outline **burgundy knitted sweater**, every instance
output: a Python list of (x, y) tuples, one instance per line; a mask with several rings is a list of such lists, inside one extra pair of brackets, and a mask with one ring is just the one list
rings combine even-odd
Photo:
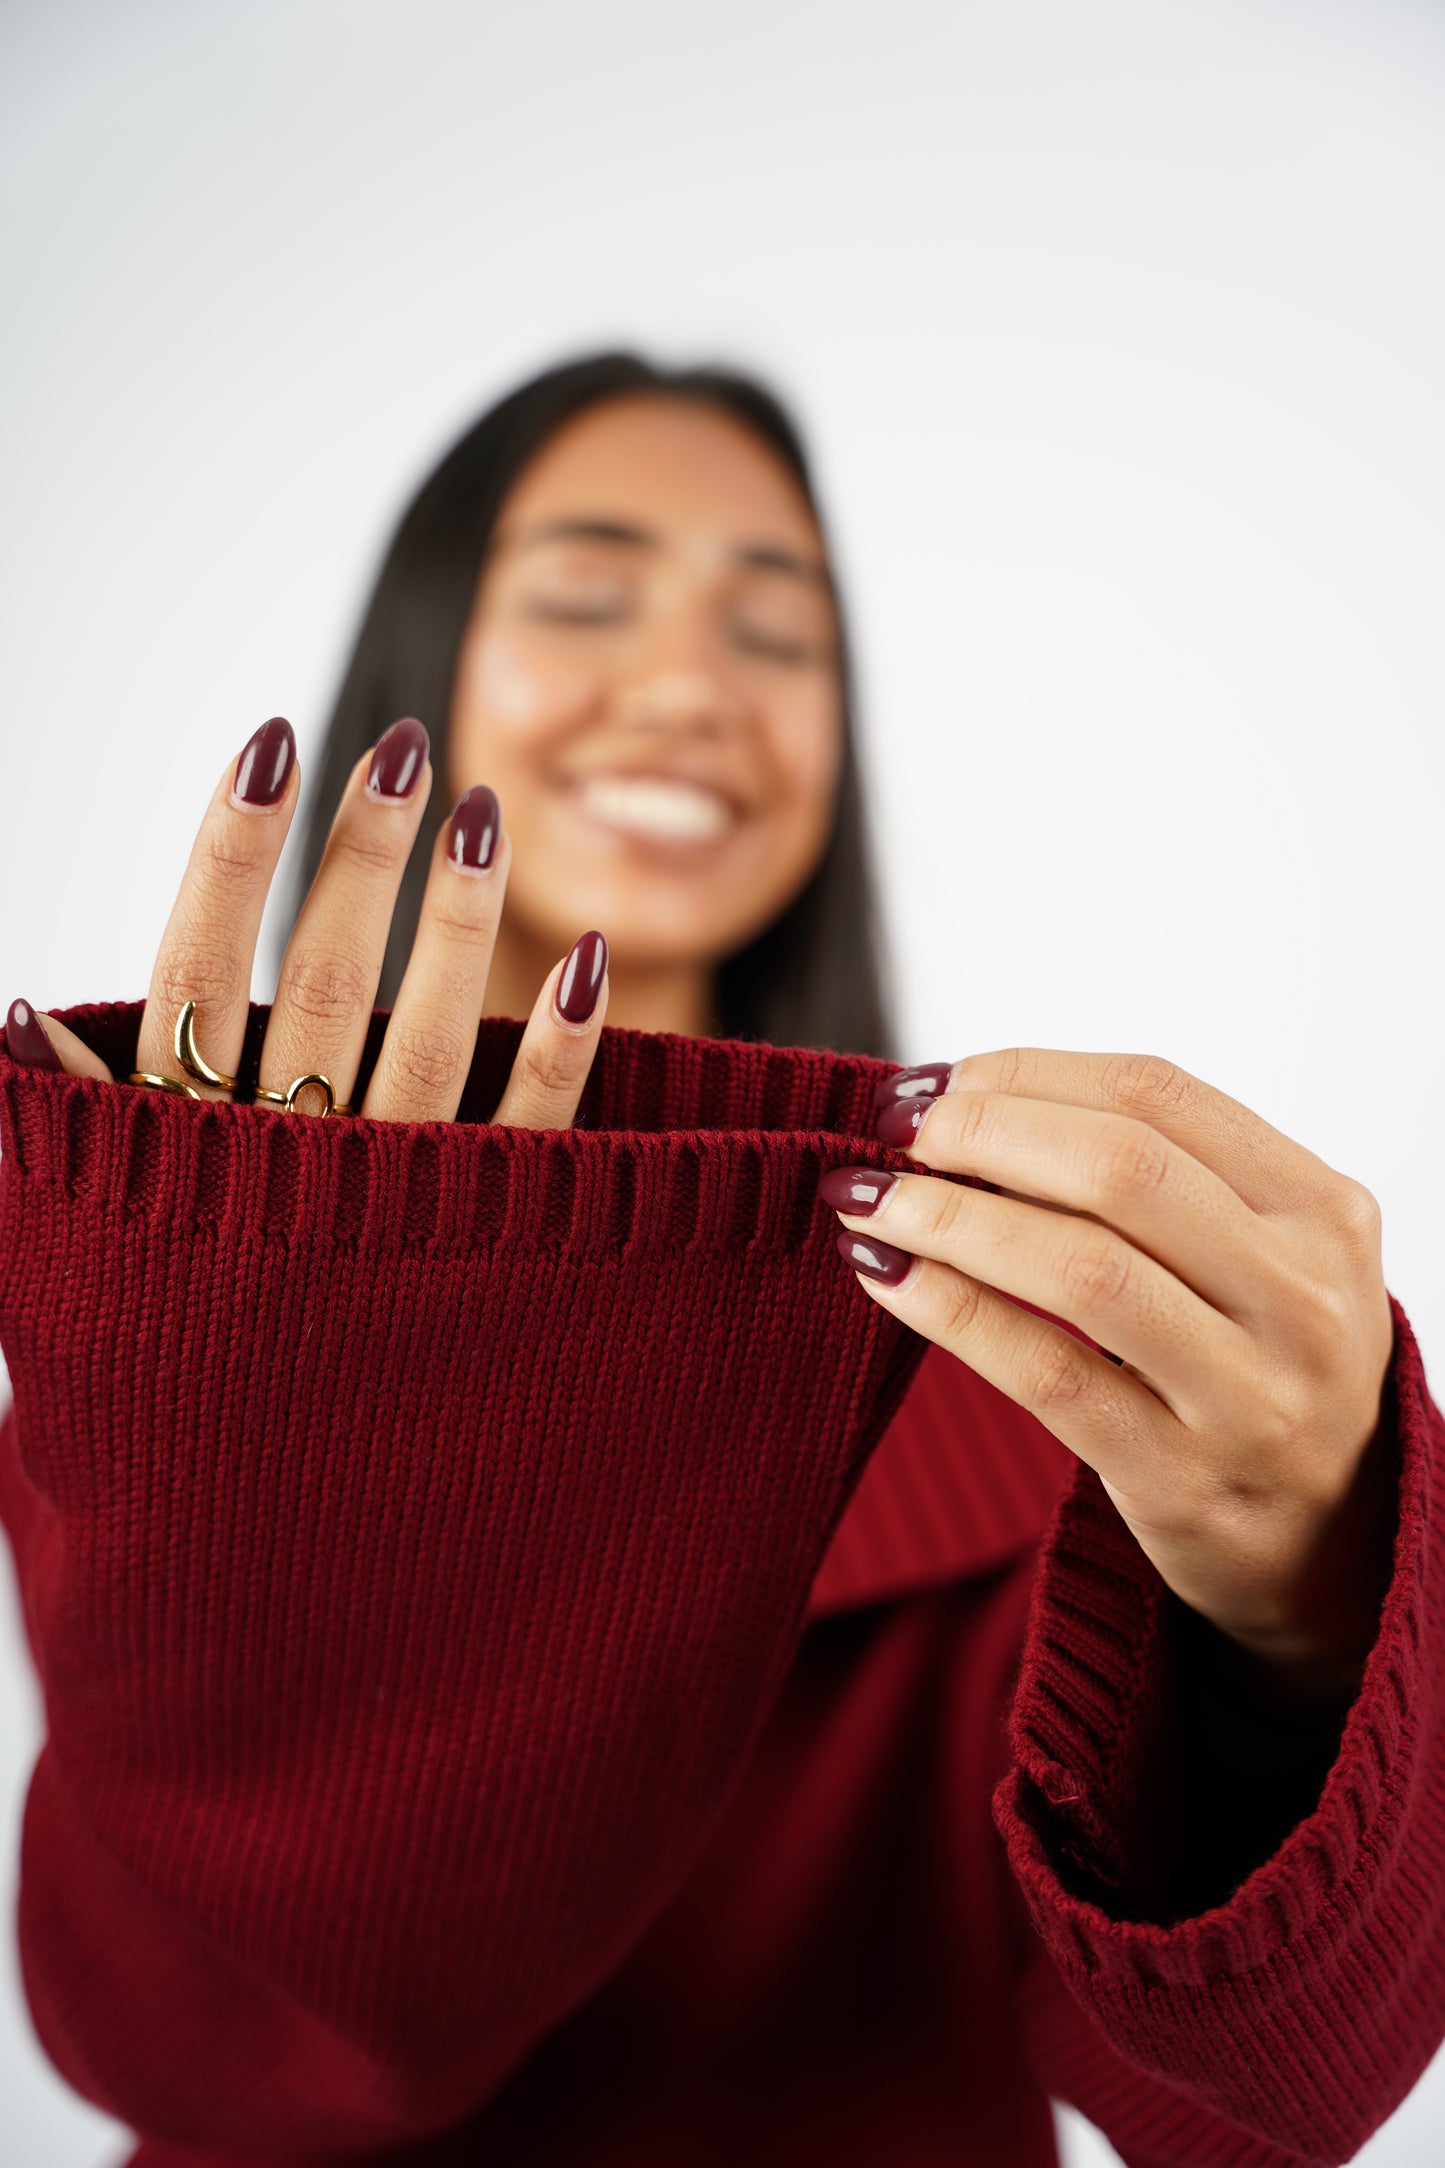
[[(1395, 1573), (1361, 1693), (1349, 1711), (1291, 1720), (1252, 1698), (1225, 1642), (1166, 1590), (1091, 1475), (1014, 1403), (869, 1302), (838, 1255), (817, 1178), (838, 1163), (907, 1164), (872, 1134), (877, 1061), (606, 1028), (576, 1126), (540, 1133), (489, 1125), (522, 1025), (489, 1018), (456, 1124), (325, 1123), (46, 1074), (0, 1058), (0, 1331), (15, 1397), (0, 1439), (0, 1492), (49, 1724), (24, 1811), (18, 1927), (25, 1988), (41, 2042), (71, 2085), (137, 2131), (136, 2168), (384, 2163), (389, 2168), (795, 2168), (1043, 2168), (1055, 2158), (1047, 2094), (1077, 2102), (1133, 2164), (1187, 2168), (1343, 2162), (1406, 2094), (1445, 2031), (1445, 1542), (1440, 1523), (1445, 1432), (1401, 1307), (1382, 1413), (1400, 1471)], [(64, 1013), (118, 1073), (134, 1065), (139, 1003)]]

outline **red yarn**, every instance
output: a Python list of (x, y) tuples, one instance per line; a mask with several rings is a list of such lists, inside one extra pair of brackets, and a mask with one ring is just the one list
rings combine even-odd
[[(323, 1123), (0, 1065), (0, 1331), (16, 1401), (0, 1435), (0, 1494), (49, 1722), (25, 1808), (18, 1929), (25, 1987), (41, 2042), (71, 2085), (140, 2134), (133, 2168), (314, 2168), (345, 2162), (591, 2168), (1052, 2162), (1049, 2091), (1078, 2103), (1137, 2168), (1324, 2168), (1351, 2155), (1406, 2094), (1445, 2032), (1445, 1555), (1438, 1523), (1445, 1430), (1401, 1306), (1384, 1410), (1401, 1471), (1396, 1570), (1361, 1694), (1348, 1715), (1289, 1721), (1251, 1701), (1211, 1632), (1167, 1592), (1092, 1476), (1011, 1401), (868, 1301), (836, 1254), (817, 1178), (840, 1163), (904, 1164), (871, 1131), (876, 1061), (606, 1028), (575, 1128), (533, 1133), (488, 1124), (523, 1026), (488, 1018), (457, 1124)], [(63, 1012), (118, 1074), (133, 1066), (140, 1003)]]

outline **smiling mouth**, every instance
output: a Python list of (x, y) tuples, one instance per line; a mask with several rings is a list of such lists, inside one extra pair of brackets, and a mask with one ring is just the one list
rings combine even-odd
[(739, 813), (728, 799), (707, 787), (657, 776), (629, 776), (602, 773), (573, 783), (569, 793), (579, 812), (589, 820), (614, 832), (665, 844), (694, 848), (719, 841), (736, 827)]

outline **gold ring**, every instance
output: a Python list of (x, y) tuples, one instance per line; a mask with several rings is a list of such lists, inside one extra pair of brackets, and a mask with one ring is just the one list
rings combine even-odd
[(199, 1052), (194, 1041), (194, 1021), (197, 1004), (194, 1000), (187, 1000), (177, 1019), (174, 1037), (176, 1055), (182, 1066), (190, 1075), (228, 1092), (237, 1091), (239, 1080), (214, 1070)]
[(199, 1101), (202, 1096), (191, 1086), (170, 1076), (149, 1072), (129, 1072), (128, 1081), (134, 1085), (150, 1086)]
[(287, 1112), (297, 1112), (296, 1102), (302, 1089), (311, 1083), (320, 1086), (326, 1094), (326, 1105), (318, 1118), (323, 1120), (332, 1115), (353, 1115), (355, 1111), (351, 1105), (337, 1102), (331, 1081), (323, 1072), (309, 1072), (293, 1080), (285, 1093), (279, 1093), (256, 1086), (252, 1095), (255, 1100), (276, 1106)]

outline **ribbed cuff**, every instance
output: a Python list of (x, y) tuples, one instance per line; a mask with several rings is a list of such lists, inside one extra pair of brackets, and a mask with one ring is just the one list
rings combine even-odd
[(1396, 1338), (1381, 1411), (1399, 1454), (1400, 1494), (1394, 1570), (1375, 1647), (1315, 1808), (1221, 1905), (1170, 1925), (1119, 1917), (1080, 1890), (1148, 1882), (1150, 1869), (1138, 1850), (1157, 1802), (1139, 1796), (1139, 1773), (1158, 1764), (1159, 1727), (1170, 1722), (1169, 1592), (1088, 1467), (1076, 1471), (1046, 1538), (1010, 1727), (1015, 1764), (994, 1795), (996, 1819), (1035, 1919), (1067, 1977), (1088, 1996), (1109, 1980), (1129, 1986), (1199, 1989), (1276, 1961), (1287, 1942), (1292, 1965), (1328, 1964), (1339, 1943), (1373, 1917), (1402, 1821), (1422, 1717), (1435, 1724), (1432, 1669), (1422, 1664), (1421, 1638), (1438, 1458), (1420, 1353), (1404, 1311), (1391, 1295)]

